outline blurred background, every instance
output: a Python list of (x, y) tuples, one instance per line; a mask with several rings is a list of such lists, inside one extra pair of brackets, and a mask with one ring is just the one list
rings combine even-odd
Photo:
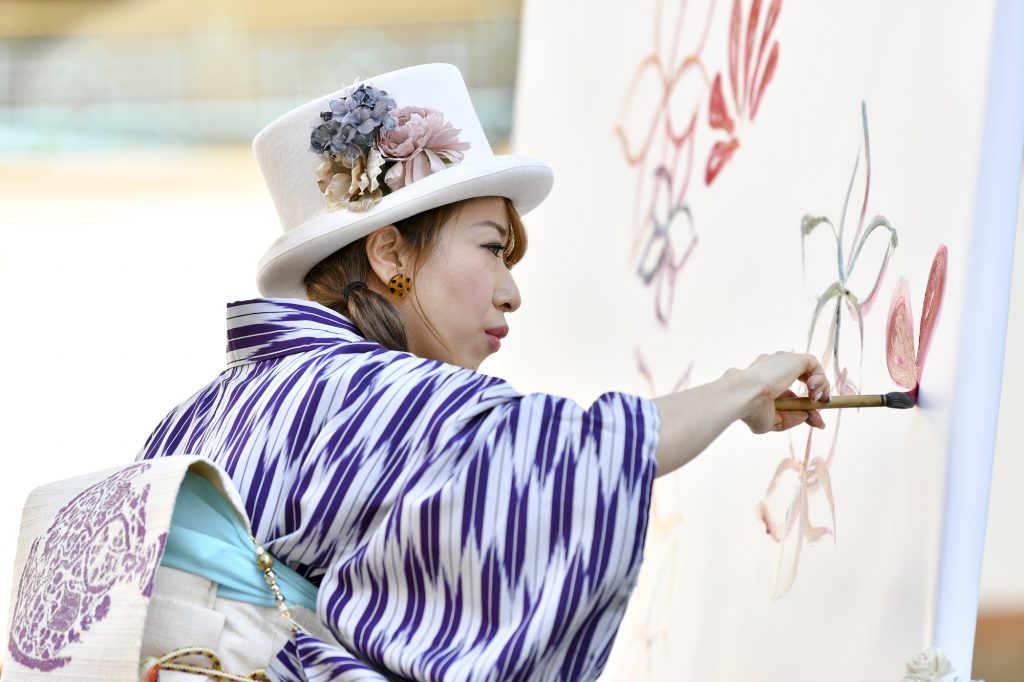
[[(4, 494), (0, 499), (0, 640), (5, 643), (11, 572), (21, 504), (35, 485), (129, 461), (165, 412), (223, 369), (223, 303), (257, 296), (254, 265), (280, 230), (251, 154), (248, 143), (262, 126), (291, 108), (362, 78), (421, 62), (447, 61), (460, 67), (491, 143), (498, 152), (513, 147), (511, 127), (522, 7), (520, 0), (393, 0), (386, 4), (305, 0), (291, 3), (225, 0), (0, 0), (0, 277), (5, 313), (0, 320), (0, 359), (4, 366), (0, 399)], [(993, 682), (1018, 682), (1024, 679), (1024, 459), (1019, 419), (1024, 403), (1013, 391), (1023, 379), (1024, 317), (1024, 240), (1018, 240), (996, 457), (984, 563), (973, 676)]]

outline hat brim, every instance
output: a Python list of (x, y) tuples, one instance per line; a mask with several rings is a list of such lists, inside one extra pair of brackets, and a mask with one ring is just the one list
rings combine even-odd
[(421, 179), (383, 197), (371, 210), (361, 213), (345, 210), (330, 212), (325, 212), (281, 235), (266, 252), (258, 265), (257, 284), (262, 296), (307, 299), (303, 279), (308, 271), (331, 253), (383, 227), (424, 211), (455, 202), (478, 197), (497, 196), (511, 199), (519, 215), (524, 215), (541, 203), (551, 190), (554, 174), (549, 166), (533, 158), (515, 155), (496, 155), (461, 162)]

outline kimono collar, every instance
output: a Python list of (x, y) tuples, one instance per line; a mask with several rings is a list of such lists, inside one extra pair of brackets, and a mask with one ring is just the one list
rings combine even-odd
[(227, 303), (227, 362), (229, 367), (343, 343), (365, 341), (351, 321), (338, 313), (320, 304), (305, 300), (289, 298), (260, 298)]

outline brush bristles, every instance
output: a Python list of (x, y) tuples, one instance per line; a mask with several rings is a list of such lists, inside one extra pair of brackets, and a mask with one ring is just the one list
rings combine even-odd
[(885, 395), (885, 406), (894, 409), (906, 409), (914, 407), (916, 405), (916, 401), (914, 397), (906, 393), (900, 392), (892, 392)]

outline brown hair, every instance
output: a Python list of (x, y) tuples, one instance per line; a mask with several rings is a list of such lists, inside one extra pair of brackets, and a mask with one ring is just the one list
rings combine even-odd
[[(366, 287), (353, 288), (346, 299), (344, 292), (345, 286), (353, 282), (367, 282), (373, 275), (366, 253), (364, 237), (329, 255), (310, 270), (303, 279), (308, 299), (332, 309), (350, 319), (362, 335), (394, 350), (409, 351), (405, 327), (397, 310), (387, 298)], [(427, 258), (436, 246), (442, 228), (459, 213), (465, 201), (443, 205), (394, 223), (401, 235), (412, 247), (416, 255), (411, 275), (414, 279), (421, 262)], [(506, 198), (505, 203), (511, 232), (503, 256), (506, 266), (511, 269), (525, 255), (527, 244), (525, 228), (511, 201)], [(444, 345), (444, 341), (424, 314), (428, 329)], [(423, 316), (413, 288), (412, 302)]]

